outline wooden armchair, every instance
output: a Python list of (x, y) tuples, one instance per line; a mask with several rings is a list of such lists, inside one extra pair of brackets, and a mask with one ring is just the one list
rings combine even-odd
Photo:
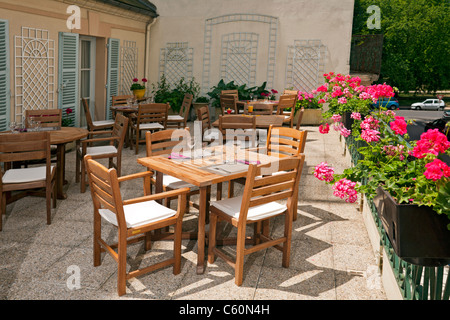
[(87, 126), (89, 131), (90, 132), (88, 136), (90, 138), (94, 137), (91, 133), (92, 132), (100, 130), (108, 130), (106, 129), (112, 130), (113, 127), (115, 122), (114, 120), (105, 120), (93, 121), (87, 100), (84, 98), (82, 98), (82, 104), (83, 106), (86, 119)]
[(237, 100), (237, 95), (223, 94), (221, 95), (220, 96), (220, 106), (221, 104), (222, 115), (226, 115), (228, 114), (227, 110), (229, 109), (231, 110), (231, 114), (233, 114), (237, 115), (238, 113)]
[(213, 141), (219, 139), (219, 133), (218, 129), (212, 127), (210, 118), (209, 109), (206, 105), (205, 107), (197, 108), (197, 120), (201, 122), (202, 142), (204, 143), (208, 143)]
[(169, 106), (169, 104), (161, 103), (154, 103), (150, 104), (143, 104), (139, 105), (137, 118), (135, 122), (131, 122), (131, 150), (135, 146), (135, 154), (138, 154), (139, 150), (139, 145), (141, 142), (145, 142), (145, 136), (141, 139), (141, 131), (152, 131), (165, 130), (167, 127), (167, 121)]
[(172, 127), (174, 126), (178, 128), (183, 127), (181, 126), (186, 127), (193, 98), (193, 94), (185, 94), (180, 110), (178, 115), (168, 115), (167, 122), (167, 127)]
[[(126, 283), (128, 279), (134, 278), (142, 275), (173, 264), (173, 274), (179, 274), (181, 270), (181, 243), (182, 221), (186, 204), (186, 196), (190, 189), (186, 188), (150, 195), (149, 190), (151, 172), (148, 171), (125, 176), (119, 178), (116, 169), (108, 169), (94, 160), (90, 156), (86, 156), (85, 163), (88, 175), (94, 210), (94, 267), (101, 265), (101, 251), (107, 251), (118, 264), (117, 281), (118, 296), (126, 294)], [(150, 250), (149, 235), (151, 231), (174, 225), (175, 229), (173, 245), (173, 257), (146, 267), (127, 272), (127, 245), (143, 239), (145, 240), (145, 250)], [(144, 178), (144, 196), (124, 200), (121, 195), (119, 183), (138, 178)], [(110, 223), (118, 229), (118, 244), (108, 244), (102, 237), (102, 220)], [(176, 211), (159, 204), (158, 201), (167, 197), (176, 197), (178, 201), (178, 206)]]
[[(243, 193), (241, 196), (210, 202), (210, 222), (208, 252), (208, 263), (214, 263), (216, 255), (222, 258), (235, 269), (235, 284), (239, 286), (243, 283), (244, 269), (244, 256), (273, 246), (282, 252), (282, 267), (289, 268), (294, 204), (304, 162), (304, 154), (296, 157), (281, 158), (278, 163), (276, 171), (271, 168), (271, 164), (265, 165), (258, 165), (250, 164)], [(236, 253), (235, 257), (231, 257), (216, 246), (216, 230), (218, 221), (225, 221), (237, 229)], [(277, 238), (271, 238), (269, 234), (269, 220), (280, 215), (284, 215), (284, 234)], [(246, 226), (251, 223), (255, 224), (254, 243), (253, 247), (246, 247)], [(286, 200), (285, 204), (278, 203), (281, 200)]]
[(297, 100), (297, 96), (295, 95), (281, 95), (279, 101), (277, 109), (277, 115), (284, 115), (285, 117), (284, 123), (289, 125), (292, 129), (293, 125), (293, 122), (295, 110), (295, 105)]
[[(109, 135), (105, 137), (86, 139), (81, 141), (81, 147), (79, 146), (80, 142), (77, 143), (76, 154), (76, 182), (80, 182), (80, 189), (81, 193), (84, 193), (86, 188), (86, 180), (85, 175), (86, 171), (85, 164), (83, 160), (86, 155), (90, 155), (92, 159), (109, 159), (109, 167), (114, 167), (120, 177), (121, 172), (121, 167), (122, 151), (125, 137), (128, 126), (128, 118), (122, 115), (117, 114), (113, 129), (110, 131), (94, 131), (92, 135)], [(103, 145), (90, 146), (99, 143), (103, 143)], [(116, 161), (114, 164), (114, 157)]]
[[(28, 132), (17, 134), (4, 134), (0, 135), (0, 162), (3, 167), (0, 183), (1, 202), (0, 209), (0, 232), (2, 229), (2, 217), (6, 212), (6, 205), (27, 195), (30, 189), (45, 189), (47, 220), (47, 224), (51, 224), (51, 201), (53, 198), (53, 208), (56, 208), (56, 185), (55, 181), (56, 167), (51, 165), (50, 144), (49, 132)], [(45, 165), (36, 166), (24, 168), (12, 168), (12, 163), (16, 162), (38, 160), (45, 160)], [(19, 193), (7, 198), (7, 193), (11, 194), (12, 191), (19, 191)], [(37, 208), (37, 212), (41, 211)]]
[(224, 116), (219, 116), (219, 131), (222, 133), (223, 143), (229, 143), (231, 142), (240, 144), (242, 148), (252, 148), (256, 147), (256, 137), (257, 133), (256, 128), (256, 119), (254, 116), (238, 115), (226, 115)]
[(62, 109), (46, 109), (44, 110), (25, 110), (25, 128), (30, 129), (31, 121), (39, 122), (42, 130), (58, 130), (61, 128), (62, 120)]

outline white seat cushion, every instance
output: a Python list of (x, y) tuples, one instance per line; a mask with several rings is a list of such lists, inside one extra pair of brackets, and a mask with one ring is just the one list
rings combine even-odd
[(148, 123), (140, 124), (139, 128), (143, 130), (150, 129), (164, 129), (164, 126), (159, 123), (154, 122), (152, 123)]
[(187, 187), (190, 188), (195, 187), (195, 186), (179, 179), (175, 177), (168, 175), (164, 174), (163, 177), (163, 185), (172, 189), (178, 189)]
[[(46, 179), (46, 166), (41, 166), (39, 167), (35, 167), (15, 169), (11, 169), (6, 171), (2, 177), (2, 181), (4, 184), (9, 183), (23, 183), (28, 182), (41, 181)], [(56, 166), (51, 166), (51, 171), (52, 173)]]
[(93, 125), (97, 126), (98, 125), (112, 125), (116, 122), (113, 120), (101, 120), (97, 121), (93, 121)]
[(179, 115), (168, 115), (168, 120), (184, 120), (184, 118)]
[(97, 155), (106, 154), (117, 153), (117, 148), (111, 145), (106, 145), (108, 146), (103, 146), (87, 147), (86, 152), (87, 155)]
[[(252, 207), (249, 208), (247, 216), (247, 220), (257, 220), (270, 217), (279, 214), (283, 212), (287, 209), (286, 205), (282, 205), (276, 202), (271, 202), (265, 204)], [(218, 201), (212, 201), (211, 206), (215, 207), (230, 216), (238, 219), (241, 207), (242, 200), (242, 196), (237, 196), (239, 197), (229, 198)]]
[[(131, 228), (165, 219), (174, 216), (177, 212), (160, 204), (155, 201), (147, 201), (128, 205), (124, 205), (124, 212), (127, 228)], [(118, 226), (116, 216), (113, 212), (108, 209), (99, 209), (99, 214), (106, 220), (114, 225)]]

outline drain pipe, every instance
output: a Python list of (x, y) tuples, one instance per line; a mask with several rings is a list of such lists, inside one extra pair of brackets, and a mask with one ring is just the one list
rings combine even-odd
[(150, 29), (156, 21), (157, 19), (157, 17), (155, 17), (152, 21), (151, 23), (147, 23), (146, 27), (145, 42), (144, 61), (144, 77), (148, 79), (149, 79), (148, 76), (147, 63), (149, 55), (149, 47), (150, 43), (149, 39), (150, 35)]

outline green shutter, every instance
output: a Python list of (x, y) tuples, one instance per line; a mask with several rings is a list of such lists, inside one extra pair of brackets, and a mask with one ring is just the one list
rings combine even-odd
[[(59, 53), (58, 76), (58, 107), (63, 110), (63, 119), (70, 119), (72, 123), (71, 126), (78, 125), (79, 123), (79, 102), (78, 96), (79, 94), (79, 79), (78, 75), (79, 71), (79, 60), (78, 56), (79, 48), (79, 35), (75, 33), (67, 33), (59, 32)], [(66, 111), (68, 108), (72, 109), (73, 113), (67, 115)]]
[(108, 58), (107, 81), (107, 102), (106, 119), (112, 119), (112, 114), (110, 110), (110, 107), (112, 103), (112, 96), (118, 95), (119, 85), (119, 75), (120, 53), (120, 40), (118, 39), (108, 38)]
[(10, 100), (10, 62), (9, 57), (10, 53), (9, 48), (9, 25), (7, 20), (0, 19), (0, 132), (9, 129), (10, 113), (10, 107), (11, 109)]

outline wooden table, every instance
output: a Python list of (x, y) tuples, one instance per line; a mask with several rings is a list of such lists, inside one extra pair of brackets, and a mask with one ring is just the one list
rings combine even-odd
[[(246, 115), (244, 116), (252, 117), (256, 117), (256, 127), (259, 128), (268, 129), (270, 125), (279, 126), (283, 126), (284, 116), (276, 115)], [(217, 127), (219, 127), (219, 120), (217, 120), (212, 123), (212, 126)], [(225, 117), (232, 117), (236, 115), (234, 115), (225, 115)]]
[(203, 156), (190, 159), (169, 159), (167, 155), (139, 158), (137, 160), (140, 164), (156, 172), (156, 192), (163, 192), (162, 181), (163, 174), (167, 174), (199, 187), (199, 202), (198, 235), (197, 233), (198, 245), (197, 274), (203, 274), (205, 267), (205, 220), (206, 216), (209, 211), (209, 201), (211, 185), (220, 183), (247, 176), (248, 165), (237, 163), (242, 171), (230, 173), (222, 173), (212, 168), (222, 165), (226, 159), (258, 161), (261, 163), (277, 162), (278, 158), (238, 148), (234, 148), (229, 146), (217, 146), (202, 149)]
[(50, 143), (57, 146), (57, 152), (56, 179), (57, 199), (66, 199), (67, 197), (63, 190), (63, 187), (65, 179), (65, 147), (68, 142), (76, 141), (76, 147), (79, 148), (79, 140), (88, 136), (88, 130), (82, 128), (72, 127), (63, 127), (59, 130), (55, 130), (49, 131), (50, 135)]

